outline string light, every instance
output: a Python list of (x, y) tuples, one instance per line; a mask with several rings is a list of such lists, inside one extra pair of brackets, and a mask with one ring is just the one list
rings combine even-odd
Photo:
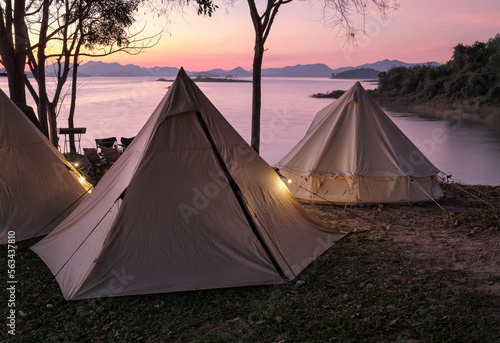
[(293, 180), (289, 179), (286, 181), (290, 184), (293, 182), (291, 181)]
[(84, 177), (80, 177), (79, 179), (80, 183), (82, 183), (86, 180), (85, 179)]

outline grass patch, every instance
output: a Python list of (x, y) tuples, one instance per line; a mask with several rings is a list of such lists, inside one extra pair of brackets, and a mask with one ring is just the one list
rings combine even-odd
[[(38, 239), (19, 243), (16, 259), (17, 277), (16, 309), (17, 313), (16, 336), (12, 337), (6, 334), (7, 309), (2, 305), (2, 323), (1, 336), (2, 341), (23, 342), (89, 341), (102, 342), (160, 341), (165, 342), (386, 342), (390, 341), (415, 342), (492, 342), (500, 341), (500, 329), (497, 318), (491, 315), (490, 300), (485, 293), (475, 292), (463, 286), (467, 273), (447, 270), (431, 271), (419, 267), (416, 263), (403, 255), (400, 247), (383, 240), (372, 238), (364, 232), (350, 234), (321, 256), (299, 276), (299, 280), (285, 285), (237, 288), (75, 301), (65, 301), (53, 276), (40, 259), (29, 249)], [(6, 246), (1, 246), (2, 265), (6, 265)], [(2, 304), (7, 304), (6, 293), (2, 290)], [(1, 283), (6, 284), (4, 272)]]

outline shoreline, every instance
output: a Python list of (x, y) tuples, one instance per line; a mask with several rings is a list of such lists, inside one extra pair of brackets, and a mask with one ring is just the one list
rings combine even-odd
[[(386, 96), (380, 94), (377, 89), (368, 91), (380, 106), (390, 111), (403, 112), (408, 112), (424, 118), (467, 122), (500, 125), (500, 106), (486, 105), (481, 103), (481, 99), (477, 98), (454, 100), (441, 98), (429, 100)], [(326, 98), (337, 99), (345, 93), (345, 90), (335, 90), (325, 93), (316, 93), (309, 96), (313, 98)]]
[(422, 117), (426, 118), (470, 122), (496, 125), (500, 125), (500, 107), (480, 104), (480, 100), (474, 99), (454, 101), (441, 99), (435, 100), (419, 100), (399, 98), (392, 98), (371, 93), (371, 94), (381, 107), (392, 111), (405, 112), (410, 112)]

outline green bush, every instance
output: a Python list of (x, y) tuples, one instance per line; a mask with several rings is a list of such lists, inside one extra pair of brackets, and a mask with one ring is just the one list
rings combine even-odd
[(445, 64), (435, 67), (428, 65), (420, 65), (408, 68), (404, 67), (395, 67), (386, 72), (379, 73), (379, 80), (378, 93), (384, 96), (431, 99), (444, 96), (454, 100), (466, 100), (478, 97), (481, 103), (498, 104), (500, 93), (500, 34), (490, 39), (487, 43), (477, 42), (470, 46), (459, 44), (455, 46), (452, 59)]

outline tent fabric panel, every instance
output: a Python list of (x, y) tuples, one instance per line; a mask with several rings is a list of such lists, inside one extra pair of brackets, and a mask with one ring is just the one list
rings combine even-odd
[(305, 136), (301, 140), (277, 165), (281, 173), (289, 173), (297, 184), (304, 183), (305, 188), (321, 196), (308, 195), (306, 190), (298, 190), (295, 185), (289, 185), (293, 193), (302, 198), (321, 203), (320, 197), (328, 198), (325, 202), (331, 201), (338, 203), (408, 202), (430, 200), (429, 196), (423, 197), (422, 194), (442, 194), (436, 181), (425, 186), (426, 192), (407, 184), (408, 179), (431, 180), (440, 172), (418, 149), (391, 120), (357, 81), (343, 96), (318, 112)]
[[(111, 219), (118, 213), (117, 200), (127, 187), (135, 171), (138, 162), (142, 157), (142, 152), (127, 149), (124, 153), (110, 169), (99, 182), (99, 187), (96, 187), (66, 219), (46, 237), (31, 248), (40, 256), (44, 256), (44, 261), (55, 274), (71, 256), (79, 247), (82, 242), (93, 243), (100, 242), (91, 238), (98, 237), (106, 237), (111, 227)], [(100, 249), (100, 244), (87, 245), (90, 254), (82, 256), (95, 256), (88, 263), (94, 260)], [(69, 269), (74, 266), (68, 264), (64, 269)], [(82, 257), (81, 262), (86, 259)]]
[(278, 168), (303, 176), (312, 176), (328, 179), (332, 179), (338, 176), (400, 176), (427, 177), (440, 172), (415, 146), (392, 121), (361, 86), (358, 82), (342, 96), (317, 114), (306, 134), (294, 148), (277, 164)]
[(95, 269), (98, 257), (102, 250), (103, 244), (109, 234), (112, 227), (119, 213), (119, 204), (122, 200), (118, 200), (112, 208), (101, 218), (99, 224), (93, 227), (86, 226), (81, 222), (76, 223), (75, 228), (80, 228), (88, 234), (85, 237), (69, 235), (52, 235), (52, 232), (41, 241), (31, 248), (47, 265), (51, 271), (55, 276), (60, 288), (65, 299), (73, 299), (76, 294), (80, 291), (81, 286), (86, 280), (91, 279)]
[(288, 179), (292, 180), (292, 183), (285, 183), (295, 197), (314, 203), (331, 203), (341, 205), (386, 203), (392, 203), (396, 204), (422, 202), (440, 198), (443, 194), (436, 179), (434, 178), (420, 178), (398, 177), (387, 178), (367, 177), (362, 176), (345, 178), (341, 177), (326, 180), (313, 177), (306, 178), (284, 171), (279, 172)]
[[(264, 239), (288, 279), (293, 279), (312, 261), (337, 241), (345, 235), (333, 230), (323, 224), (318, 220), (313, 218), (304, 211), (273, 169), (255, 153), (251, 147), (247, 146), (246, 148), (241, 148), (239, 153), (236, 149), (223, 148), (221, 154), (226, 161), (242, 161), (240, 165), (233, 164), (230, 171), (243, 193), (244, 198)], [(241, 160), (240, 153), (247, 157)]]
[(86, 194), (91, 185), (85, 181), (79, 182), (81, 175), (66, 159), (45, 137), (26, 116), (8, 97), (0, 88), (0, 244), (6, 244), (8, 230), (16, 231), (16, 240), (19, 241), (46, 234), (56, 227), (76, 206)]
[[(283, 283), (251, 229), (218, 165), (212, 150), (205, 147), (208, 143), (205, 136), (198, 134), (196, 113), (192, 112), (168, 118), (158, 129), (157, 136), (170, 138), (166, 140), (153, 139), (148, 152), (126, 192), (120, 214), (112, 233), (107, 239), (97, 262), (93, 278), (84, 284), (74, 298), (93, 297), (103, 292), (119, 270), (129, 275), (130, 281), (117, 295), (155, 293), (183, 290), (237, 286), (255, 283)], [(185, 127), (190, 127), (190, 134), (186, 134)]]
[(437, 199), (442, 196), (442, 192), (434, 193), (432, 185), (436, 182), (434, 177), (418, 178), (405, 177), (389, 178), (359, 177), (359, 183), (360, 201), (363, 203), (412, 203), (429, 201), (433, 199)]
[(410, 178), (408, 182), (409, 184), (409, 201), (412, 202), (431, 201), (430, 196), (433, 199), (440, 199), (443, 195), (443, 193), (436, 178), (437, 177), (430, 177), (426, 178)]
[(49, 233), (53, 229), (61, 222), (82, 199), (81, 195), (86, 193), (76, 175), (65, 166), (59, 159), (46, 149), (46, 145), (43, 142), (31, 145), (0, 148), (0, 207), (1, 211), (0, 220), (0, 244), (6, 244), (7, 231), (16, 231), (16, 240), (20, 241)]
[[(176, 80), (130, 146), (101, 180), (95, 191), (60, 225), (33, 248), (54, 273), (66, 299), (75, 299), (241, 286), (250, 285), (284, 283), (263, 246), (252, 229), (239, 201), (249, 208), (259, 230), (282, 268), (288, 267), (287, 277), (292, 278), (344, 234), (327, 229), (318, 221), (308, 216), (271, 168), (250, 148), (187, 76), (182, 69)], [(228, 169), (241, 191), (236, 193), (230, 186), (224, 168)], [(207, 139), (207, 134), (202, 130), (201, 123), (205, 123), (214, 142), (214, 147)], [(221, 156), (222, 162), (218, 161), (216, 152)]]
[(40, 132), (26, 116), (10, 99), (0, 88), (0, 148), (5, 147), (10, 147), (36, 144), (44, 141), (43, 135)]
[(409, 201), (408, 177), (393, 177), (391, 178), (387, 177), (383, 178), (371, 177), (359, 177), (358, 179), (359, 189), (359, 198), (361, 203), (408, 203)]
[(341, 204), (357, 202), (359, 198), (358, 191), (358, 187), (356, 187), (356, 178), (350, 177), (339, 177), (332, 179), (324, 179), (313, 177), (304, 177), (284, 171), (280, 171), (285, 178), (291, 180), (291, 183), (285, 183), (295, 197), (314, 203), (327, 203), (331, 202)]

